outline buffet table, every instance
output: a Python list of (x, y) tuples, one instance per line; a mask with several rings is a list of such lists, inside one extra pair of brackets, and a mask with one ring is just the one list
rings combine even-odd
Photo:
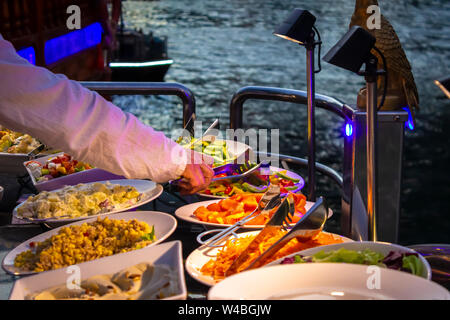
[[(0, 262), (13, 249), (20, 244), (37, 235), (49, 230), (47, 226), (43, 224), (19, 224), (13, 219), (11, 219), (11, 213), (0, 213), (4, 222), (9, 215), (10, 224), (0, 225)], [(182, 242), (182, 247), (183, 265), (186, 259), (199, 245), (196, 240), (197, 235), (205, 230), (204, 225), (190, 223), (177, 218), (177, 226), (175, 232), (163, 242), (178, 240)], [(137, 211), (156, 211), (165, 212), (173, 216), (177, 208), (189, 203), (201, 201), (197, 196), (191, 196), (183, 198), (175, 196), (164, 191), (159, 198), (138, 208)], [(184, 270), (188, 300), (205, 300), (210, 287), (204, 285), (193, 278)], [(436, 282), (449, 289), (449, 278), (442, 275), (448, 274), (448, 263), (443, 264), (446, 260), (441, 259), (435, 263), (431, 260), (429, 260), (433, 273), (433, 280)], [(7, 300), (9, 296), (15, 280), (20, 279), (7, 273), (2, 269), (0, 269), (0, 300)], [(448, 260), (448, 251), (443, 257)]]
[[(48, 230), (44, 225), (34, 224), (26, 224), (24, 225), (12, 224), (0, 226), (0, 260), (1, 262), (8, 252), (24, 241)], [(182, 244), (183, 260), (193, 251), (200, 245), (196, 241), (196, 235), (205, 230), (202, 226), (184, 222), (178, 219), (177, 229), (165, 242), (176, 240), (180, 240)], [(177, 208), (185, 204), (180, 200), (165, 192), (158, 199), (148, 204), (142, 206), (137, 210), (142, 210), (159, 211), (173, 214)], [(188, 299), (205, 299), (209, 288), (195, 280), (185, 272), (186, 285), (188, 290)], [(10, 275), (0, 268), (0, 300), (6, 300), (8, 298), (16, 277)], [(190, 203), (198, 201), (196, 196), (184, 198)], [(5, 216), (8, 213), (0, 213)]]

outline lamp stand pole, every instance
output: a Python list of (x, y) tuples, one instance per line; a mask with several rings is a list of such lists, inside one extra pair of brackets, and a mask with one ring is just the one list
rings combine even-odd
[(376, 225), (377, 219), (378, 201), (377, 174), (377, 127), (378, 123), (377, 118), (377, 77), (379, 73), (377, 70), (377, 59), (375, 56), (371, 55), (366, 63), (365, 77), (366, 83), (366, 123), (367, 129), (366, 134), (367, 160), (367, 202), (368, 224), (368, 241), (377, 241), (377, 229)]
[(316, 199), (316, 164), (315, 125), (315, 78), (314, 55), (314, 50), (317, 43), (314, 39), (316, 33), (312, 32), (309, 38), (304, 44), (307, 51), (307, 123), (308, 152), (308, 200), (314, 202)]

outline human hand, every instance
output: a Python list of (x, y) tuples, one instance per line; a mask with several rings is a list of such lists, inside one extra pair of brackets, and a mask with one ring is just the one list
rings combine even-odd
[(192, 150), (191, 150), (186, 167), (182, 175), (182, 178), (177, 184), (180, 189), (180, 194), (185, 195), (189, 194), (193, 194), (206, 188), (211, 182), (212, 177), (214, 176), (214, 172), (212, 168), (213, 160), (212, 158), (206, 155), (198, 153)]

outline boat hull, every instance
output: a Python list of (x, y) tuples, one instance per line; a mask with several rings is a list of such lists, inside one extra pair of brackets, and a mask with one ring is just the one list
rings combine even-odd
[(171, 65), (159, 65), (157, 66), (152, 66), (130, 67), (110, 67), (112, 72), (112, 81), (119, 81), (142, 82), (160, 82), (164, 81), (165, 76)]

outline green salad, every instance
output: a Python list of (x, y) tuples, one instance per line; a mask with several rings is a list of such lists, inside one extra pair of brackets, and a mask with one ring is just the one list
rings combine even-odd
[(205, 154), (211, 156), (214, 160), (214, 166), (218, 166), (226, 164), (231, 162), (235, 160), (235, 157), (232, 157), (228, 151), (226, 141), (224, 140), (217, 139), (213, 141), (192, 138), (191, 141), (187, 142), (180, 139), (176, 142), (186, 148), (188, 147), (193, 150), (197, 152)]
[(309, 256), (295, 255), (284, 259), (280, 264), (305, 263), (323, 263), (327, 262), (336, 263), (345, 263), (369, 265), (376, 265), (382, 267), (408, 272), (415, 275), (421, 276), (423, 273), (423, 265), (417, 253), (392, 251), (386, 256), (378, 252), (369, 249), (359, 250), (349, 250), (341, 247), (340, 249), (326, 252), (324, 251), (320, 251), (313, 255)]

